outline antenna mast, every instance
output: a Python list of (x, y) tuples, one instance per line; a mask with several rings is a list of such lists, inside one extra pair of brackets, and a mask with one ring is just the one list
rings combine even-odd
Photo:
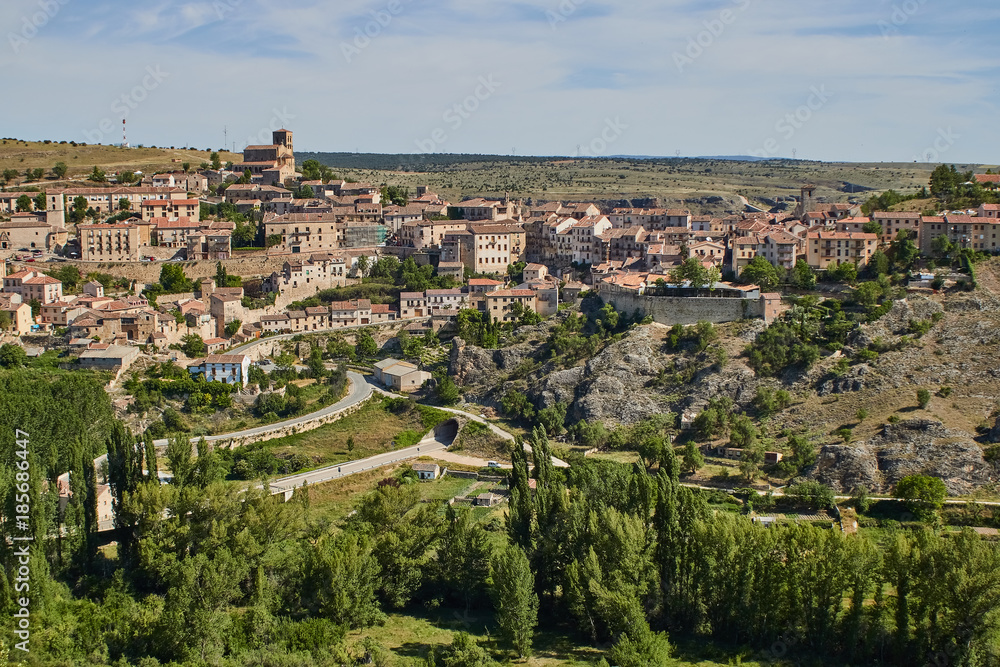
[(122, 147), (125, 148), (130, 148), (130, 147), (127, 141), (126, 120), (127, 119), (123, 118), (123, 138)]

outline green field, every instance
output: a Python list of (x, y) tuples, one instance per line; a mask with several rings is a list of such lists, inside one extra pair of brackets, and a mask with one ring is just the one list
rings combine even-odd
[[(331, 465), (364, 458), (413, 444), (432, 428), (451, 416), (446, 413), (425, 406), (407, 405), (404, 409), (395, 411), (390, 409), (391, 401), (374, 397), (362, 405), (361, 409), (334, 422), (309, 431), (267, 441), (267, 446), (273, 449), (275, 454), (297, 454), (311, 458), (318, 466)], [(353, 438), (354, 450), (348, 450), (348, 438)]]

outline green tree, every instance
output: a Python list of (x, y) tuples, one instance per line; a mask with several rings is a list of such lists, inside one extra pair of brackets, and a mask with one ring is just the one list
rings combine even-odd
[(378, 346), (373, 336), (367, 331), (361, 331), (356, 338), (356, 350), (358, 358), (370, 358), (375, 357), (378, 353)]
[(191, 169), (191, 163), (189, 162), (186, 162), (182, 163), (182, 168), (185, 173), (189, 173)]
[(777, 270), (763, 255), (757, 255), (751, 261), (743, 270), (740, 276), (741, 281), (747, 284), (755, 284), (760, 287), (762, 291), (769, 291), (779, 284), (780, 278)]
[(27, 356), (23, 348), (18, 345), (10, 343), (4, 343), (0, 348), (0, 365), (4, 368), (17, 368), (25, 365), (27, 360)]
[(6, 185), (19, 176), (19, 172), (15, 169), (7, 168), (2, 171), (2, 175), (5, 186)]
[(170, 294), (186, 292), (191, 290), (194, 285), (185, 275), (182, 265), (173, 263), (166, 263), (161, 269), (159, 282), (165, 293)]
[(438, 383), (435, 392), (438, 399), (442, 404), (448, 406), (453, 405), (459, 402), (461, 395), (458, 387), (452, 379), (450, 375), (445, 374)]
[(95, 166), (92, 171), (89, 177), (89, 181), (100, 183), (106, 182), (106, 175), (104, 171)]
[(890, 270), (890, 264), (889, 259), (885, 253), (880, 249), (877, 249), (869, 259), (867, 266), (868, 271), (870, 275), (876, 276), (888, 274)]
[(229, 322), (225, 324), (224, 330), (226, 337), (231, 337), (241, 330), (242, 324), (241, 320), (237, 319)]
[(131, 210), (131, 203), (130, 199), (126, 197), (119, 198), (118, 207), (119, 211), (126, 212)]
[(222, 165), (219, 152), (213, 151), (210, 156), (211, 166), (212, 170), (220, 170)]
[(703, 288), (712, 284), (712, 276), (709, 270), (704, 267), (701, 261), (696, 257), (690, 257), (670, 273), (670, 278), (671, 282), (679, 284), (688, 283), (691, 288)]
[(33, 199), (34, 209), (38, 211), (45, 211), (47, 207), (46, 194), (44, 191), (38, 193)]
[(195, 333), (185, 335), (182, 339), (182, 349), (187, 356), (194, 358), (204, 356), (207, 352), (207, 347), (199, 334)]
[(862, 282), (854, 289), (854, 297), (857, 302), (866, 307), (870, 308), (876, 306), (882, 295), (882, 289), (876, 282)]
[(936, 477), (921, 475), (911, 475), (901, 479), (896, 486), (894, 497), (906, 500), (909, 510), (923, 520), (931, 520), (942, 507), (947, 494), (947, 489), (943, 481)]
[(705, 463), (703, 454), (697, 444), (692, 440), (685, 445), (682, 461), (682, 468), (691, 473), (697, 472)]
[(497, 622), (505, 639), (509, 642), (520, 657), (525, 657), (531, 654), (533, 632), (537, 624), (538, 598), (534, 590), (534, 577), (527, 558), (521, 548), (516, 545), (509, 545), (493, 559), (491, 596), (497, 613)]
[(16, 201), (16, 208), (17, 212), (31, 212), (33, 204), (32, 198), (28, 194), (23, 194), (18, 197)]
[(362, 278), (364, 278), (369, 268), (370, 262), (368, 255), (362, 255), (357, 258), (356, 264), (358, 275)]
[(921, 409), (926, 409), (929, 404), (931, 399), (931, 395), (930, 391), (924, 388), (920, 388), (916, 393), (918, 405)]
[(881, 235), (882, 231), (881, 225), (877, 222), (873, 220), (870, 220), (863, 225), (862, 230), (864, 233), (868, 233)]

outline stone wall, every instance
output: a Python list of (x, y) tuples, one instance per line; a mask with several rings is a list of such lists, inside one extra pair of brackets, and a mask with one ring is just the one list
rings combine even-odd
[(686, 325), (694, 324), (702, 320), (714, 323), (721, 323), (747, 319), (762, 318), (775, 312), (773, 308), (766, 308), (767, 300), (763, 296), (758, 299), (748, 299), (721, 297), (658, 297), (619, 292), (603, 296), (605, 300), (613, 305), (619, 312), (630, 314), (638, 310), (645, 316), (651, 316), (655, 322), (667, 325), (681, 324)]

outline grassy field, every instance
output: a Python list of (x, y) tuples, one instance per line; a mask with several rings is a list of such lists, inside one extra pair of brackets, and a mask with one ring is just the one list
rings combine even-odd
[[(182, 147), (152, 147), (125, 149), (116, 146), (61, 143), (55, 139), (50, 143), (15, 140), (7, 138), (0, 141), (0, 171), (7, 169), (17, 170), (21, 176), (8, 185), (33, 185), (44, 189), (47, 184), (53, 184), (52, 168), (60, 161), (68, 166), (67, 180), (81, 180), (86, 178), (95, 166), (109, 174), (125, 169), (153, 173), (182, 170), (182, 163), (189, 163), (192, 169), (197, 169), (202, 162), (209, 162), (211, 151)], [(39, 168), (45, 169), (45, 179), (37, 183), (24, 183), (24, 170)], [(242, 155), (224, 151), (219, 155), (223, 163), (229, 161), (242, 162)], [(88, 184), (78, 183), (82, 187)]]
[[(274, 449), (276, 454), (297, 454), (310, 457), (319, 465), (330, 465), (364, 458), (391, 450), (394, 440), (397, 447), (408, 446), (414, 438), (418, 439), (437, 424), (449, 418), (448, 414), (422, 406), (396, 413), (387, 408), (387, 402), (375, 397), (366, 402), (359, 411), (317, 429), (268, 441), (268, 446)], [(354, 450), (347, 450), (348, 438), (353, 438)]]
[[(447, 646), (459, 632), (465, 632), (484, 642), (498, 633), (492, 613), (487, 610), (472, 610), (438, 609), (433, 611), (423, 610), (389, 614), (385, 625), (348, 633), (348, 644), (360, 644), (367, 636), (375, 639), (392, 653), (393, 663), (399, 667), (422, 666), (429, 649)], [(603, 649), (584, 644), (577, 637), (566, 632), (543, 629), (536, 632), (534, 639), (534, 655), (528, 659), (514, 662), (529, 667), (567, 667), (596, 665), (603, 656)], [(764, 664), (750, 659), (740, 649), (721, 647), (695, 639), (670, 637), (674, 648), (672, 665), (679, 667), (720, 667), (738, 664), (748, 667), (757, 667)], [(492, 647), (492, 639), (484, 645)]]

